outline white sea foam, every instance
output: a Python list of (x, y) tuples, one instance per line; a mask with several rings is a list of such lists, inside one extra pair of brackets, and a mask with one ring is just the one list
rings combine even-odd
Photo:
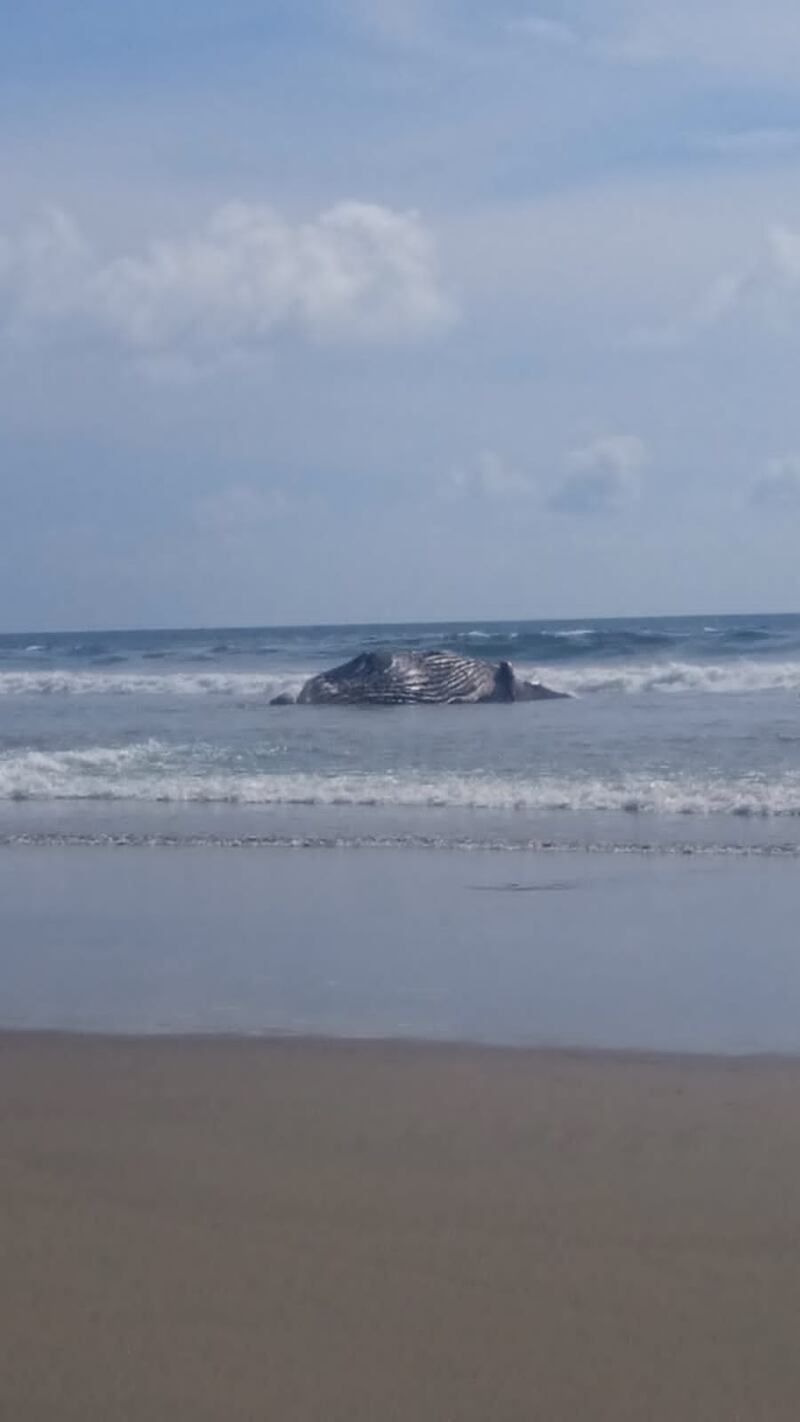
[[(36, 831), (0, 833), (0, 848), (11, 847), (193, 848), (240, 849), (334, 849), (444, 850), (463, 852), (562, 854), (593, 854), (646, 857), (800, 858), (800, 845), (793, 843), (748, 843), (711, 840), (645, 841), (638, 838), (627, 841), (579, 838), (499, 837), (490, 834), (473, 836), (414, 833), (295, 833), (192, 833), (180, 830), (171, 833), (126, 831)], [(512, 884), (503, 887), (511, 890), (519, 887)]]
[(0, 673), (0, 696), (101, 696), (158, 697), (211, 696), (268, 699), (272, 696), (285, 691), (297, 692), (311, 672), (288, 675), (241, 672), (179, 672), (156, 674), (111, 671), (105, 669), (80, 671), (8, 671)]
[[(515, 664), (518, 673), (574, 695), (666, 693), (705, 693), (726, 694), (784, 691), (800, 693), (800, 660), (788, 661), (750, 658), (738, 658), (720, 662), (694, 662), (669, 660), (592, 662), (565, 666)], [(175, 671), (159, 675), (102, 668), (82, 670), (20, 670), (0, 672), (0, 697), (50, 696), (209, 697), (268, 700), (281, 692), (297, 693), (313, 669), (282, 673), (202, 671)]]
[(0, 800), (115, 800), (325, 806), (375, 806), (417, 809), (432, 807), (458, 810), (619, 812), (665, 815), (731, 815), (776, 816), (800, 815), (800, 770), (769, 781), (752, 775), (733, 779), (687, 774), (658, 778), (633, 773), (619, 777), (555, 776), (521, 779), (483, 773), (331, 773), (327, 774), (251, 772), (227, 768), (223, 754), (208, 747), (171, 747), (154, 740), (130, 746), (57, 751), (8, 751), (0, 755)]
[(555, 689), (582, 696), (600, 693), (637, 694), (657, 692), (674, 694), (683, 693), (741, 694), (777, 691), (800, 692), (800, 661), (774, 661), (767, 659), (737, 659), (714, 663), (665, 660), (588, 663), (565, 667), (517, 667), (519, 675), (541, 678)]

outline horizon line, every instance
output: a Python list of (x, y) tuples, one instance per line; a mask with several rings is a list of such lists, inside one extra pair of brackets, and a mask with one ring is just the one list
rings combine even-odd
[(381, 619), (369, 621), (358, 621), (263, 623), (213, 623), (149, 625), (109, 626), (62, 628), (24, 628), (17, 630), (0, 630), (0, 638), (61, 637), (114, 635), (216, 632), (300, 631), (313, 629), (334, 630), (349, 628), (381, 628), (451, 626), (500, 626), (511, 622), (533, 624), (593, 622), (659, 621), (713, 618), (728, 619), (790, 617), (800, 616), (799, 610), (784, 610), (778, 611), (753, 610), (730, 612), (715, 611), (613, 614), (577, 614), (569, 616), (532, 617), (528, 616), (404, 619)]

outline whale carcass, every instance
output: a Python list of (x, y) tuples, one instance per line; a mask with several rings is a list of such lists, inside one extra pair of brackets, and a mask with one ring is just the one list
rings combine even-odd
[[(460, 655), (449, 651), (385, 650), (364, 652), (343, 664), (313, 677), (304, 684), (296, 700), (301, 704), (375, 705), (489, 703), (561, 699), (563, 695), (538, 682), (528, 682), (517, 677), (509, 661), (494, 662)], [(273, 704), (290, 704), (293, 698), (286, 694), (273, 699)]]

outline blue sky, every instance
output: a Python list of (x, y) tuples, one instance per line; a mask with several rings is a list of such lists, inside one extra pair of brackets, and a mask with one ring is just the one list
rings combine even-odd
[(539, 6), (418, 0), (140, 1), (136, 7), (7, 0), (0, 67), (0, 624), (4, 629), (460, 617), (563, 616), (800, 609), (800, 404), (796, 392), (800, 306), (800, 18), (790, 0), (710, 1), (598, 0)]

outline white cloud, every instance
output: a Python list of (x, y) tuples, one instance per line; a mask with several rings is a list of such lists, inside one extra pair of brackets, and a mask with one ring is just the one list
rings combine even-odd
[(534, 483), (519, 470), (505, 461), (498, 453), (486, 449), (471, 464), (458, 467), (450, 471), (442, 490), (443, 496), (450, 499), (468, 496), (496, 499), (509, 499), (528, 498), (534, 491)]
[(731, 309), (748, 311), (776, 330), (796, 325), (800, 295), (800, 231), (784, 224), (775, 224), (767, 230), (763, 254), (758, 263), (740, 278)]
[[(640, 493), (642, 474), (648, 462), (648, 451), (643, 439), (631, 434), (609, 434), (571, 451), (566, 459), (566, 472), (559, 485), (547, 502), (547, 507), (556, 511), (582, 514), (619, 511), (634, 502)], [(494, 451), (486, 450), (470, 463), (452, 469), (439, 490), (444, 499), (530, 500), (538, 494), (537, 482)]]
[(736, 317), (754, 322), (774, 334), (790, 332), (797, 328), (800, 311), (800, 230), (781, 224), (776, 224), (767, 229), (759, 258), (747, 270), (717, 276), (696, 302), (675, 319), (661, 325), (633, 333), (630, 344), (648, 346), (679, 346)]
[(749, 285), (746, 276), (731, 274), (724, 274), (715, 278), (708, 287), (693, 304), (687, 305), (679, 315), (654, 326), (644, 327), (631, 332), (625, 343), (633, 347), (667, 349), (685, 345), (718, 325), (737, 309)]
[(554, 511), (582, 514), (620, 511), (639, 496), (642, 473), (647, 463), (648, 453), (644, 443), (637, 435), (617, 434), (597, 438), (588, 445), (573, 450), (568, 457), (568, 472), (548, 503)]
[(263, 348), (283, 331), (320, 341), (394, 342), (421, 337), (446, 326), (454, 311), (439, 279), (433, 239), (418, 214), (365, 203), (343, 201), (308, 222), (292, 223), (267, 206), (233, 203), (218, 210), (197, 234), (151, 241), (142, 253), (98, 260), (70, 218), (53, 210), (35, 228), (0, 247), (0, 288), (16, 324), (72, 319), (102, 329), (147, 360), (209, 365)]
[(770, 460), (763, 474), (757, 479), (752, 488), (750, 501), (754, 506), (775, 512), (800, 511), (800, 454), (788, 454)]

